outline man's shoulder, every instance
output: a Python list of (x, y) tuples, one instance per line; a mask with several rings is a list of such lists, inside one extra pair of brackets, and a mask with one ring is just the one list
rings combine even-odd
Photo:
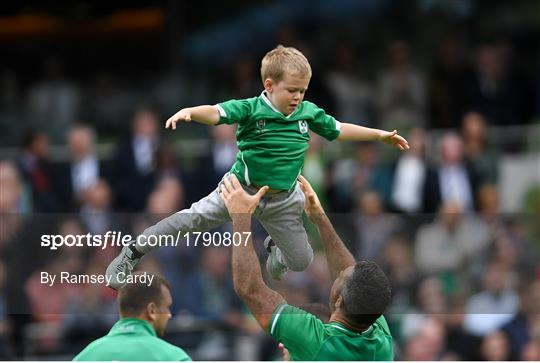
[(101, 351), (102, 348), (104, 344), (106, 345), (109, 340), (109, 336), (105, 336), (95, 340), (90, 343), (77, 355), (72, 359), (75, 361), (82, 361), (96, 359), (91, 357), (95, 354), (95, 352)]

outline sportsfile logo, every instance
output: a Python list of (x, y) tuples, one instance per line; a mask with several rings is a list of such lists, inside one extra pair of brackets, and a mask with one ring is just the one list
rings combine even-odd
[(70, 247), (94, 247), (105, 249), (109, 246), (114, 247), (121, 247), (130, 245), (134, 240), (138, 246), (162, 247), (167, 246), (175, 247), (184, 243), (186, 247), (220, 247), (237, 246), (246, 245), (252, 232), (188, 232), (178, 231), (176, 235), (138, 235), (135, 239), (132, 235), (123, 233), (120, 231), (108, 231), (104, 234), (96, 234), (74, 235), (70, 234), (64, 235), (60, 235), (46, 234), (41, 236), (41, 246), (53, 250), (57, 250), (63, 246)]

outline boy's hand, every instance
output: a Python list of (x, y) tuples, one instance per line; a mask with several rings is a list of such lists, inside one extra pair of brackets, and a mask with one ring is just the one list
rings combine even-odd
[(409, 147), (408, 143), (406, 139), (399, 135), (398, 136), (397, 130), (395, 130), (391, 132), (385, 131), (381, 131), (381, 133), (378, 140), (387, 144), (392, 145), (403, 151), (409, 149)]
[(308, 181), (301, 175), (298, 177), (300, 186), (305, 196), (305, 204), (304, 209), (306, 214), (311, 221), (315, 223), (319, 219), (325, 215), (324, 210), (317, 195)]
[(167, 120), (166, 123), (165, 128), (169, 128), (170, 127), (174, 130), (176, 130), (176, 123), (179, 122), (191, 122), (191, 112), (187, 109), (182, 109), (176, 113)]
[(229, 212), (229, 214), (233, 220), (238, 217), (244, 215), (251, 215), (255, 210), (261, 199), (269, 188), (268, 186), (261, 187), (255, 195), (250, 195), (243, 189), (235, 175), (231, 175), (230, 177), (225, 177), (222, 184), (220, 186), (220, 195), (226, 206)]

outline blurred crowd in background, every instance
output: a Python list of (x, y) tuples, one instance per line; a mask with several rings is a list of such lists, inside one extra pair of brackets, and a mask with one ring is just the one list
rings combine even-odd
[[(234, 126), (206, 127), (192, 123), (179, 126), (175, 132), (163, 129), (164, 122), (178, 108), (258, 95), (262, 89), (258, 67), (262, 55), (279, 43), (299, 48), (309, 59), (315, 73), (306, 96), (341, 121), (390, 130), (397, 129), (408, 139), (411, 149), (404, 154), (375, 143), (329, 143), (313, 134), (303, 173), (313, 185), (342, 238), (358, 259), (374, 259), (384, 268), (393, 284), (393, 301), (386, 315), (395, 339), (396, 360), (540, 360), (540, 125), (540, 54), (540, 11), (534, 16), (535, 3), (516, 5), (506, 18), (506, 7), (473, 0), (452, 2), (406, 1), (407, 7), (386, 0), (387, 8), (367, 11), (362, 20), (316, 19), (277, 23), (271, 35), (253, 41), (235, 55), (196, 61), (212, 51), (196, 48), (194, 39), (213, 40), (211, 29), (183, 39), (184, 59), (172, 68), (147, 70), (144, 63), (126, 72), (106, 67), (79, 71), (62, 52), (43, 55), (42, 69), (27, 70), (40, 75), (31, 80), (15, 66), (0, 69), (0, 184), (0, 358), (71, 358), (90, 341), (106, 333), (117, 318), (115, 292), (101, 285), (45, 285), (40, 282), (40, 271), (102, 274), (118, 248), (66, 247), (53, 251), (39, 246), (42, 234), (81, 235), (120, 231), (135, 235), (162, 218), (184, 208), (208, 194), (233, 163), (237, 152)], [(173, 288), (173, 315), (166, 338), (198, 360), (271, 360), (277, 356), (277, 344), (263, 333), (232, 290), (229, 247), (163, 247), (143, 258), (139, 269), (164, 273)], [(289, 273), (283, 282), (267, 281), (292, 304), (305, 307), (325, 320), (330, 316), (327, 304), (331, 283), (316, 230), (305, 220), (316, 254), (307, 272)], [(270, 1), (205, 27), (229, 32), (224, 42), (232, 44), (245, 16), (256, 17), (268, 10), (275, 2)], [(261, 243), (266, 234), (259, 225), (253, 233), (263, 267), (267, 257)], [(130, 63), (130, 59), (116, 59), (116, 63)]]

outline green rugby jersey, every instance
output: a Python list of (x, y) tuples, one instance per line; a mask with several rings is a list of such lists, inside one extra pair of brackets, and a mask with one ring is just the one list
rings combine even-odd
[(274, 312), (269, 325), (269, 334), (284, 345), (289, 351), (292, 360), (311, 361), (389, 361), (393, 360), (392, 339), (386, 319), (382, 315), (369, 329), (362, 333), (354, 332), (337, 322), (332, 322), (325, 324), (315, 316), (301, 309), (285, 304), (278, 306)]
[(154, 329), (149, 323), (143, 320), (134, 318), (125, 318), (118, 321), (111, 329), (107, 335), (91, 343), (72, 360), (77, 361), (181, 361), (191, 361), (191, 358), (181, 349), (159, 338)]
[(340, 124), (334, 117), (327, 115), (323, 109), (308, 101), (303, 101), (294, 112), (286, 116), (277, 110), (263, 92), (260, 96), (247, 99), (226, 101), (217, 105), (220, 115), (219, 124), (238, 124), (236, 135), (239, 152), (231, 169), (241, 182), (247, 185), (253, 184), (259, 186), (268, 185), (271, 189), (290, 190), (294, 186), (297, 178), (301, 172), (304, 164), (304, 158), (310, 138), (309, 129), (330, 141), (338, 137), (340, 130)]

